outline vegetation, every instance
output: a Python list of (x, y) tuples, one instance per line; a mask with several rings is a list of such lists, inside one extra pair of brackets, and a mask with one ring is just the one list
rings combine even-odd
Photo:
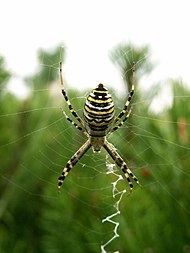
[[(58, 84), (55, 92), (52, 87), (53, 82), (58, 82), (60, 52), (58, 47), (53, 52), (39, 51), (39, 72), (25, 79), (27, 84), (32, 90), (31, 95), (24, 101), (7, 92), (3, 92), (11, 75), (6, 68), (3, 58), (0, 58), (0, 81), (1, 85), (0, 102), (0, 127), (1, 131), (0, 144), (1, 159), (0, 204), (0, 253), (50, 253), (73, 252), (81, 253), (88, 252), (100, 252), (100, 245), (113, 236), (113, 225), (101, 222), (107, 215), (111, 215), (115, 210), (113, 206), (117, 199), (112, 199), (112, 188), (111, 183), (116, 179), (114, 175), (106, 175), (106, 153), (95, 154), (90, 150), (72, 172), (64, 183), (60, 194), (57, 193), (57, 179), (64, 165), (71, 156), (84, 142), (86, 137), (82, 135), (65, 120), (59, 108), (63, 103)], [(120, 222), (118, 232), (120, 236), (109, 245), (108, 249), (125, 253), (143, 252), (147, 253), (182, 252), (186, 253), (190, 252), (190, 223), (189, 214), (190, 210), (189, 197), (190, 179), (189, 174), (190, 160), (189, 149), (190, 145), (189, 140), (190, 132), (189, 121), (190, 107), (188, 100), (190, 95), (188, 90), (180, 80), (170, 80), (173, 99), (172, 106), (157, 114), (150, 110), (150, 105), (154, 97), (149, 95), (154, 93), (155, 87), (147, 94), (138, 92), (138, 82), (145, 73), (149, 73), (153, 68), (152, 63), (145, 58), (149, 53), (149, 47), (136, 48), (131, 44), (117, 46), (111, 54), (112, 61), (118, 65), (129, 90), (131, 81), (131, 65), (133, 61), (137, 61), (137, 88), (131, 117), (124, 127), (110, 137), (110, 141), (116, 146), (121, 154), (138, 177), (143, 186), (141, 190), (136, 184), (133, 194), (129, 196), (125, 194), (120, 205), (121, 214), (114, 219)], [(78, 113), (82, 115), (82, 110), (85, 92), (69, 90), (69, 96)], [(126, 182), (122, 181), (118, 184), (119, 188), (128, 190)], [(121, 110), (124, 102), (119, 100), (115, 102)]]

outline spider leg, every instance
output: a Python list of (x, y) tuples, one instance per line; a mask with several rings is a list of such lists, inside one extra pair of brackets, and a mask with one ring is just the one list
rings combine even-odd
[(115, 131), (119, 129), (128, 119), (131, 113), (131, 108), (128, 113), (123, 120), (124, 121), (122, 121), (110, 131), (110, 135), (111, 134)]
[(87, 132), (86, 131), (83, 127), (80, 126), (76, 123), (70, 118), (69, 117), (62, 108), (60, 108), (63, 114), (67, 120), (68, 121), (74, 126), (75, 126), (75, 128), (81, 131), (87, 136), (88, 136)]
[(58, 192), (60, 192), (60, 189), (63, 182), (66, 177), (71, 169), (72, 169), (81, 158), (87, 151), (91, 146), (90, 140), (87, 140), (81, 147), (71, 158), (67, 163), (62, 172), (60, 177), (58, 179)]
[(79, 122), (83, 125), (83, 121), (74, 109), (71, 104), (67, 96), (66, 92), (64, 88), (64, 85), (62, 73), (62, 64), (60, 61), (60, 78), (62, 89), (61, 87), (63, 97), (64, 97), (67, 104), (69, 108), (69, 109), (73, 115), (78, 121)]
[(112, 145), (113, 144), (110, 144), (106, 139), (103, 146), (105, 148), (108, 153), (116, 163), (121, 169), (123, 171), (126, 178), (128, 182), (130, 189), (131, 192), (133, 188), (133, 185), (131, 181), (131, 177), (139, 186), (140, 184), (137, 178), (133, 173), (127, 166), (126, 164), (120, 156), (116, 151)]
[(133, 63), (132, 68), (132, 87), (130, 92), (129, 93), (128, 99), (127, 100), (123, 108), (123, 109), (118, 115), (115, 119), (113, 123), (113, 125), (119, 120), (120, 120), (122, 116), (126, 113), (128, 107), (134, 94), (134, 84), (135, 68), (135, 63)]

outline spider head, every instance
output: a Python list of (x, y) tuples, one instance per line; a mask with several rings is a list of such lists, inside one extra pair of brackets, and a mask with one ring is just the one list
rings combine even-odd
[(105, 141), (105, 136), (100, 137), (96, 136), (98, 137), (91, 136), (90, 139), (91, 144), (92, 146), (93, 152), (100, 152), (103, 145)]

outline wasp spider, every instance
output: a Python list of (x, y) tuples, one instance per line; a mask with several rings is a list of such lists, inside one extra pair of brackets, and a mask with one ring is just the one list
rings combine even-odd
[[(132, 81), (132, 88), (130, 92), (127, 100), (122, 110), (117, 117), (114, 117), (114, 104), (111, 96), (107, 89), (104, 85), (100, 83), (97, 88), (93, 89), (88, 96), (85, 103), (84, 107), (83, 116), (83, 120), (74, 109), (67, 96), (64, 86), (62, 74), (62, 63), (60, 63), (60, 77), (62, 88), (62, 94), (72, 114), (76, 119), (79, 123), (76, 123), (65, 114), (64, 110), (63, 113), (67, 120), (79, 130), (83, 132), (88, 138), (88, 139), (71, 158), (67, 163), (58, 179), (58, 191), (60, 191), (61, 186), (64, 180), (70, 171), (87, 151), (91, 146), (94, 152), (99, 152), (103, 146), (105, 149), (115, 162), (122, 170), (128, 182), (131, 192), (133, 188), (133, 185), (131, 179), (133, 179), (136, 183), (140, 185), (138, 179), (133, 173), (127, 166), (127, 165), (116, 151), (112, 144), (107, 141), (106, 136), (120, 128), (123, 124), (130, 117), (131, 110), (127, 113), (126, 113), (131, 100), (134, 93), (134, 71), (135, 73), (134, 63), (132, 67), (133, 76)], [(123, 116), (124, 116), (123, 120), (116, 124)]]

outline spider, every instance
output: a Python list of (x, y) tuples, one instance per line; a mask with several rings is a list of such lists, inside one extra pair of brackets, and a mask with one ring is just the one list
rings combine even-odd
[[(67, 96), (66, 92), (64, 88), (64, 84), (62, 74), (62, 63), (60, 63), (60, 78), (62, 94), (68, 106), (71, 113), (76, 119), (79, 123), (75, 123), (62, 109), (62, 112), (66, 119), (77, 129), (84, 133), (88, 138), (88, 139), (71, 158), (66, 164), (58, 180), (58, 192), (60, 192), (61, 186), (64, 180), (70, 171), (87, 151), (88, 151), (91, 146), (94, 152), (100, 152), (102, 146), (108, 153), (115, 162), (122, 170), (128, 182), (131, 192), (133, 188), (132, 179), (140, 186), (140, 184), (137, 178), (133, 173), (127, 166), (112, 144), (107, 141), (106, 137), (120, 128), (129, 117), (131, 112), (131, 109), (127, 112), (128, 107), (130, 103), (134, 93), (134, 81), (135, 65), (133, 62), (132, 71), (132, 87), (122, 111), (118, 115), (117, 117), (114, 117), (114, 104), (111, 96), (106, 87), (101, 83), (94, 89), (90, 93), (87, 98), (84, 106), (83, 115), (83, 120), (74, 109)], [(124, 116), (123, 120), (118, 123), (118, 121)]]

